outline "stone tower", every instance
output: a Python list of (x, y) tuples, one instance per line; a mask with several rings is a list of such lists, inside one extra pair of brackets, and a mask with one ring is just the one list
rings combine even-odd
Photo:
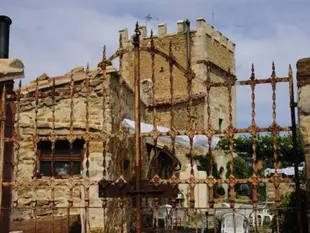
[[(202, 119), (197, 119), (198, 129), (207, 128), (207, 115), (206, 88), (203, 84), (207, 77), (206, 62), (210, 65), (210, 77), (213, 82), (222, 82), (229, 78), (235, 78), (235, 44), (210, 25), (200, 18), (196, 20), (196, 30), (190, 30), (189, 21), (177, 21), (177, 32), (172, 34), (168, 33), (166, 24), (159, 24), (157, 35), (153, 35), (155, 43), (155, 47), (169, 55), (169, 45), (171, 41), (172, 51), (178, 62), (186, 69), (189, 57), (191, 66), (196, 75), (192, 85), (193, 95), (197, 100), (197, 110), (199, 115), (203, 115)], [(226, 128), (229, 122), (229, 101), (227, 88), (223, 87), (211, 88), (210, 97), (210, 101), (212, 125), (213, 129)], [(163, 56), (155, 55), (155, 80), (156, 98), (157, 102), (165, 102), (169, 103), (170, 97), (170, 79), (169, 64)], [(181, 105), (177, 108), (181, 111), (183, 102), (183, 108), (186, 112), (187, 80), (181, 71), (174, 67), (173, 73), (174, 81), (173, 87), (175, 99)], [(140, 55), (141, 65), (141, 85), (154, 85), (151, 83), (152, 71), (152, 61), (149, 53), (142, 50)], [(129, 85), (133, 86), (134, 77), (133, 72), (133, 53), (129, 52), (123, 56), (122, 71), (123, 78), (127, 81)], [(132, 39), (128, 37), (128, 30), (124, 29), (120, 31), (123, 48), (128, 49), (132, 48)], [(151, 39), (147, 32), (146, 26), (141, 26), (141, 46), (150, 46)], [(233, 121), (235, 125), (235, 87), (233, 87), (232, 93)], [(162, 120), (159, 113), (158, 119), (162, 125), (169, 126), (166, 113), (162, 115), (167, 120)], [(186, 120), (181, 123), (176, 121), (177, 128), (183, 128), (187, 121)], [(142, 90), (141, 94), (143, 99), (148, 99), (146, 95), (151, 94)], [(146, 87), (145, 90), (152, 89)], [(166, 105), (166, 110), (169, 111)]]

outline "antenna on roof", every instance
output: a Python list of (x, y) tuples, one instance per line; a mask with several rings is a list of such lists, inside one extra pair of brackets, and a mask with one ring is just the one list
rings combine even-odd
[(149, 22), (152, 18), (151, 14), (148, 14), (145, 18), (147, 23), (148, 22)]
[[(146, 21), (145, 24), (147, 28), (147, 23), (151, 21), (152, 20), (154, 20), (154, 19), (151, 15), (151, 13), (149, 14), (145, 17)], [(159, 19), (159, 18), (155, 18), (155, 20), (160, 20)]]
[(212, 12), (212, 24), (214, 27), (214, 12)]

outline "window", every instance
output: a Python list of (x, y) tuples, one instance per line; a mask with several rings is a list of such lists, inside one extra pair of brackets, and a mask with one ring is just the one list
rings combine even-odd
[(223, 175), (224, 171), (224, 167), (222, 166), (221, 165), (219, 172), (221, 176)]
[[(60, 140), (55, 142), (54, 152), (52, 155), (52, 143), (49, 141), (42, 141), (37, 144), (38, 158), (38, 177), (46, 176), (50, 177), (54, 175), (54, 177), (61, 178), (67, 177), (71, 174), (76, 175), (80, 175), (82, 170), (82, 165), (84, 150), (83, 152), (83, 148), (85, 141), (79, 139), (72, 142), (72, 149), (70, 154), (70, 145), (69, 141), (64, 140)], [(52, 172), (52, 163), (54, 168)], [(72, 164), (72, 170), (70, 168)]]
[(222, 130), (222, 126), (223, 120), (222, 118), (219, 118), (219, 130)]

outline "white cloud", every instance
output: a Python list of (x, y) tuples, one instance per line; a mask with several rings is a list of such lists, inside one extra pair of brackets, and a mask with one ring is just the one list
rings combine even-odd
[[(176, 30), (176, 20), (189, 18), (194, 28), (196, 18), (204, 16), (208, 22), (212, 22), (212, 12), (214, 12), (213, 20), (220, 31), (236, 43), (237, 74), (239, 79), (246, 79), (250, 75), (251, 62), (255, 63), (257, 77), (266, 77), (270, 75), (272, 61), (276, 62), (276, 68), (278, 76), (286, 76), (289, 63), (294, 67), (297, 60), (302, 57), (309, 56), (310, 46), (310, 33), (305, 24), (309, 18), (306, 9), (307, 1), (299, 0), (297, 5), (289, 0), (267, 2), (263, 1), (215, 1), (195, 0), (190, 4), (184, 0), (152, 0), (125, 0), (103, 1), (95, 0), (91, 2), (77, 1), (54, 1), (44, 2), (36, 0), (23, 1), (22, 0), (7, 1), (1, 8), (1, 14), (8, 14), (12, 19), (10, 57), (20, 57), (26, 65), (26, 83), (44, 73), (53, 76), (65, 74), (75, 66), (86, 65), (87, 61), (95, 67), (100, 59), (103, 45), (107, 45), (109, 55), (115, 51), (118, 45), (118, 30), (129, 27), (129, 35), (133, 32), (135, 23), (138, 19), (143, 25), (145, 21), (144, 17), (150, 13), (155, 17), (148, 26), (156, 29), (156, 24), (166, 21), (168, 25), (168, 31), (172, 32)], [(265, 125), (270, 123), (271, 117), (271, 100), (271, 93), (260, 86), (257, 95), (257, 113), (258, 121)], [(245, 90), (238, 90), (238, 118), (239, 126), (247, 126), (250, 122), (250, 97)], [(287, 103), (288, 97), (286, 88), (280, 88), (278, 97), (279, 117), (280, 123), (289, 124), (288, 107)]]
[[(233, 35), (237, 44), (236, 60), (238, 65), (237, 69), (238, 77), (241, 80), (247, 79), (250, 75), (251, 69), (251, 64), (255, 63), (255, 73), (257, 78), (268, 78), (272, 71), (272, 61), (275, 61), (276, 72), (279, 77), (283, 77), (288, 75), (288, 68), (291, 63), (294, 75), (296, 73), (295, 64), (299, 58), (309, 56), (310, 46), (309, 42), (310, 38), (310, 31), (304, 31), (291, 25), (286, 25), (278, 24), (272, 36), (258, 40), (244, 34), (240, 34), (236, 33), (232, 30), (231, 34)], [(257, 101), (257, 114), (258, 122), (264, 125), (270, 124), (272, 119), (271, 116), (271, 100), (272, 94), (270, 85), (261, 85), (258, 89), (256, 97)], [(290, 125), (289, 95), (288, 94), (288, 83), (284, 84), (279, 84), (277, 88), (277, 116), (280, 124), (285, 125)], [(250, 92), (243, 89), (239, 88), (238, 101), (239, 111), (239, 115), (244, 115), (245, 113), (250, 117)], [(244, 118), (240, 123), (250, 125), (250, 118)]]
[[(92, 10), (72, 9), (71, 10), (61, 9), (57, 10), (54, 15), (47, 9), (42, 9), (39, 11), (31, 11), (20, 9), (16, 11), (16, 16), (12, 16), (13, 20), (11, 42), (11, 56), (16, 56), (21, 58), (24, 62), (26, 66), (26, 77), (25, 81), (28, 82), (44, 72), (52, 76), (64, 74), (71, 68), (80, 65), (85, 65), (88, 61), (94, 66), (98, 63), (101, 57), (103, 44), (107, 45), (109, 51), (115, 51), (118, 42), (118, 30), (124, 27), (132, 27), (137, 19), (128, 15), (121, 18), (107, 15), (101, 15)], [(24, 22), (24, 18), (29, 19)]]

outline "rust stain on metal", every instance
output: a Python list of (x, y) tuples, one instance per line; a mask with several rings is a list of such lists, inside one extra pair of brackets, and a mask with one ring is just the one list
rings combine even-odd
[[(296, 158), (296, 122), (292, 71), (289, 67), (288, 77), (277, 77), (273, 62), (271, 77), (264, 79), (256, 79), (254, 65), (252, 65), (250, 80), (237, 81), (235, 76), (228, 71), (224, 73), (224, 82), (214, 82), (210, 76), (214, 65), (208, 61), (197, 61), (203, 64), (206, 72), (203, 83), (206, 93), (200, 96), (206, 98), (206, 116), (205, 129), (197, 129), (194, 122), (193, 100), (198, 96), (193, 93), (193, 82), (195, 75), (189, 58), (185, 67), (175, 58), (171, 41), (167, 54), (156, 46), (152, 31), (149, 46), (142, 45), (140, 28), (137, 22), (135, 29), (132, 49), (125, 48), (122, 37), (119, 38), (119, 49), (113, 55), (108, 58), (104, 47), (101, 61), (98, 65), (98, 70), (102, 83), (102, 99), (99, 104), (103, 106), (98, 115), (102, 116), (102, 127), (99, 134), (93, 134), (91, 130), (90, 91), (92, 79), (92, 74), (88, 64), (85, 73), (86, 77), (83, 81), (86, 90), (85, 103), (85, 132), (79, 134), (75, 133), (74, 116), (74, 96), (77, 92), (72, 72), (67, 90), (57, 90), (54, 78), (52, 82), (52, 87), (50, 92), (43, 93), (39, 86), (39, 80), (35, 79), (35, 89), (33, 93), (23, 94), (21, 90), (21, 84), (14, 95), (16, 99), (16, 121), (13, 137), (5, 135), (6, 109), (6, 104), (12, 93), (7, 92), (5, 87), (1, 90), (0, 115), (0, 174), (3, 173), (4, 144), (12, 142), (18, 149), (21, 142), (31, 142), (35, 156), (33, 176), (29, 182), (20, 183), (16, 180), (4, 181), (0, 175), (0, 196), (3, 188), (10, 187), (16, 192), (18, 188), (29, 187), (34, 198), (28, 207), (34, 217), (34, 229), (36, 233), (39, 206), (35, 196), (39, 187), (48, 187), (51, 191), (50, 205), (52, 212), (52, 232), (56, 231), (57, 225), (56, 212), (62, 208), (66, 209), (68, 217), (73, 213), (74, 205), (74, 188), (80, 186), (83, 194), (82, 200), (85, 204), (78, 207), (85, 212), (84, 225), (88, 224), (91, 209), (101, 209), (103, 219), (107, 219), (107, 211), (111, 202), (117, 200), (117, 207), (121, 212), (121, 231), (125, 231), (123, 224), (126, 218), (124, 213), (127, 207), (128, 199), (133, 200), (136, 210), (135, 214), (136, 232), (143, 233), (142, 225), (144, 214), (142, 199), (148, 202), (148, 198), (152, 198), (152, 206), (155, 218), (153, 227), (159, 232), (159, 212), (160, 198), (171, 198), (172, 213), (177, 214), (178, 210), (177, 203), (178, 185), (188, 185), (189, 191), (187, 211), (191, 217), (195, 214), (195, 186), (202, 184), (207, 185), (208, 193), (206, 208), (210, 211), (215, 211), (214, 186), (218, 184), (227, 184), (229, 188), (229, 200), (230, 208), (236, 208), (236, 199), (235, 188), (236, 184), (251, 184), (253, 190), (252, 195), (252, 200), (255, 217), (255, 231), (258, 232), (258, 188), (260, 184), (273, 183), (275, 190), (277, 232), (279, 232), (280, 217), (279, 210), (281, 206), (280, 197), (280, 184), (293, 182), (292, 178), (283, 178), (278, 174), (279, 165), (277, 137), (281, 131), (292, 131), (293, 137), (294, 153)], [(177, 173), (175, 159), (172, 164), (173, 169), (169, 177), (161, 177), (158, 160), (155, 159), (155, 168), (152, 177), (142, 174), (143, 166), (142, 142), (145, 138), (150, 137), (155, 149), (153, 157), (157, 159), (159, 155), (158, 142), (158, 137), (165, 136), (171, 138), (171, 152), (174, 157), (176, 153), (176, 136), (185, 135), (189, 138), (189, 150), (190, 174), (188, 178), (180, 178)], [(226, 135), (229, 139), (229, 155), (232, 161), (230, 168), (231, 173), (228, 178), (216, 178), (212, 165), (208, 171), (209, 176), (205, 178), (196, 177), (194, 170), (193, 145), (195, 135), (205, 135), (208, 139), (209, 148), (204, 152), (213, 162), (214, 156), (211, 145), (212, 138), (218, 134)], [(55, 174), (55, 144), (57, 140), (68, 140), (70, 144), (68, 190), (69, 196), (66, 207), (56, 207), (55, 189), (57, 185)], [(104, 84), (107, 77), (107, 67), (115, 58), (119, 58), (119, 108), (116, 131), (108, 135), (105, 128), (106, 108), (108, 91)], [(157, 105), (160, 101), (156, 99), (156, 55), (165, 59), (170, 70), (167, 74), (167, 82), (170, 86), (170, 98), (163, 104), (168, 104), (170, 130), (164, 133), (158, 131), (157, 114)], [(150, 73), (152, 82), (151, 111), (153, 130), (148, 133), (141, 133), (141, 117), (140, 68), (144, 61), (139, 59), (141, 51), (149, 54), (151, 63)], [(124, 132), (121, 122), (125, 117), (125, 102), (126, 98), (124, 89), (125, 83), (123, 76), (125, 66), (123, 60), (130, 51), (134, 57), (134, 108), (135, 134), (131, 135)], [(241, 133), (247, 133), (252, 135), (252, 162), (253, 173), (251, 177), (240, 179), (235, 176), (233, 163), (235, 159), (234, 136)], [(110, 144), (113, 139), (119, 140), (115, 145), (115, 151), (121, 151), (129, 139), (134, 139), (134, 180), (126, 180), (124, 165), (124, 158), (114, 163), (120, 162), (120, 168), (115, 176), (111, 178), (109, 171), (108, 153)], [(237, 86), (249, 86), (251, 90), (251, 123), (249, 127), (238, 128), (234, 125), (233, 112), (233, 89)], [(275, 174), (270, 178), (260, 176), (257, 167), (257, 136), (263, 132), (271, 133), (273, 137), (273, 149)], [(259, 127), (256, 122), (256, 86), (262, 84), (271, 85), (272, 91), (271, 101), (272, 123), (269, 127)], [(224, 129), (213, 127), (211, 121), (212, 113), (211, 109), (212, 101), (210, 91), (220, 87), (228, 92), (228, 127)], [(187, 130), (177, 130), (175, 126), (177, 96), (174, 89), (176, 83), (175, 76), (175, 70), (179, 70), (187, 80), (187, 94), (185, 98), (187, 105)], [(289, 89), (292, 126), (279, 126), (277, 120), (276, 92), (278, 83), (289, 83)], [(34, 98), (34, 112), (33, 137), (20, 135), (19, 129), (20, 115), (20, 102), (23, 97)], [(69, 96), (70, 118), (68, 135), (57, 135), (55, 131), (57, 120), (55, 116), (57, 98), (65, 93)], [(42, 100), (46, 95), (51, 95), (52, 100), (51, 115), (52, 133), (48, 135), (38, 135), (38, 116), (39, 106)], [(40, 184), (40, 163), (37, 143), (44, 141), (51, 141), (51, 175), (45, 184)], [(84, 139), (85, 164), (82, 170), (86, 173), (83, 179), (75, 179), (73, 172), (74, 163), (72, 154), (73, 142), (77, 139)], [(99, 176), (100, 180), (94, 181), (90, 179), (91, 149), (90, 142), (98, 142), (102, 147), (99, 152), (102, 159), (102, 169)], [(98, 186), (98, 195), (101, 199), (100, 206), (91, 206), (90, 191), (91, 186)], [(20, 160), (19, 148), (13, 165), (16, 172)], [(14, 199), (12, 209), (19, 209), (18, 200)], [(299, 194), (299, 180), (296, 178), (296, 190)], [(294, 171), (298, 174), (298, 167), (296, 162)], [(67, 218), (67, 227), (69, 230), (70, 218)], [(150, 167), (153, 158), (148, 161)], [(299, 225), (301, 224), (299, 215)]]

